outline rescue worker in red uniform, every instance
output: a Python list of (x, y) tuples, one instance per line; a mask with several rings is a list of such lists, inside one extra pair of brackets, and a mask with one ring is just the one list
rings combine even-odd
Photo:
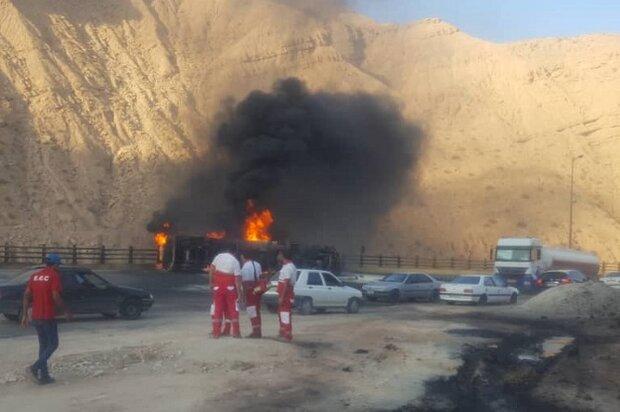
[(294, 302), (294, 287), (297, 275), (297, 270), (292, 261), (291, 253), (287, 250), (279, 250), (277, 257), (278, 263), (282, 265), (279, 272), (277, 288), (278, 298), (278, 311), (280, 327), (279, 335), (282, 340), (291, 341), (293, 337), (292, 332), (292, 310)]
[(61, 297), (62, 287), (60, 275), (58, 267), (61, 263), (61, 257), (56, 254), (50, 254), (45, 258), (46, 266), (32, 274), (27, 284), (22, 303), (21, 320), (21, 325), (27, 328), (29, 321), (29, 308), (32, 303), (32, 323), (37, 332), (39, 344), (39, 352), (37, 361), (28, 368), (28, 373), (40, 384), (54, 383), (54, 379), (50, 376), (48, 368), (48, 361), (57, 348), (59, 343), (56, 317), (57, 313), (56, 308), (60, 308), (65, 314), (68, 320), (72, 320), (72, 315), (67, 309)]
[(259, 287), (262, 271), (260, 263), (253, 259), (251, 252), (247, 251), (243, 251), (240, 256), (242, 264), (241, 274), (245, 295), (246, 311), (250, 319), (252, 329), (252, 333), (246, 337), (251, 338), (262, 338), (260, 306), (261, 300), (261, 294), (255, 293), (255, 288)]
[(217, 255), (208, 269), (213, 301), (211, 308), (212, 324), (212, 337), (217, 339), (221, 336), (222, 330), (222, 322), (225, 314), (230, 321), (233, 337), (240, 338), (239, 315), (239, 304), (243, 302), (243, 288), (241, 280), (240, 265), (238, 260), (230, 253), (224, 252)]

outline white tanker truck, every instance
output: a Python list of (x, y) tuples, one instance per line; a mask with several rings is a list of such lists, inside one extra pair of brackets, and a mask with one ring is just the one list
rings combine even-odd
[(596, 278), (599, 270), (599, 259), (595, 254), (569, 249), (552, 248), (543, 245), (539, 239), (533, 238), (500, 238), (495, 251), (495, 262), (494, 267), (496, 274), (500, 275), (519, 288), (525, 290), (533, 288), (536, 280), (542, 273), (549, 270), (564, 269), (575, 269), (579, 270), (591, 279)]

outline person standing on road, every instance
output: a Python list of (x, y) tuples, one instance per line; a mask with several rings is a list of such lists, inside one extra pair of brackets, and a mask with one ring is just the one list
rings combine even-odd
[(72, 320), (72, 315), (66, 307), (61, 297), (62, 287), (58, 266), (62, 263), (60, 256), (52, 253), (46, 256), (46, 266), (30, 276), (23, 298), (21, 316), (21, 325), (27, 328), (29, 320), (28, 311), (32, 303), (32, 323), (37, 332), (39, 344), (39, 351), (38, 360), (28, 368), (28, 373), (32, 375), (39, 384), (53, 383), (54, 379), (50, 376), (48, 368), (48, 361), (57, 348), (59, 343), (57, 323), (55, 319), (57, 307), (64, 312), (68, 320)]
[(277, 289), (278, 297), (278, 311), (280, 327), (279, 336), (283, 339), (290, 342), (293, 338), (292, 333), (292, 310), (294, 302), (294, 287), (297, 276), (297, 269), (293, 263), (290, 251), (282, 249), (278, 253), (277, 257), (278, 263), (282, 265), (279, 273)]
[(241, 254), (241, 261), (243, 265), (241, 269), (241, 275), (245, 292), (245, 296), (246, 310), (251, 322), (252, 332), (247, 338), (262, 338), (260, 306), (261, 300), (261, 295), (256, 293), (255, 290), (259, 285), (260, 279), (262, 272), (262, 268), (259, 262), (255, 261), (249, 251), (243, 251)]
[(235, 256), (228, 252), (224, 252), (217, 255), (210, 266), (208, 272), (213, 295), (212, 298), (213, 302), (211, 307), (212, 325), (212, 337), (216, 339), (221, 336), (222, 328), (222, 321), (225, 313), (231, 322), (232, 336), (236, 338), (240, 338), (239, 316), (239, 303), (243, 301), (243, 286), (241, 280), (241, 271), (239, 262)]

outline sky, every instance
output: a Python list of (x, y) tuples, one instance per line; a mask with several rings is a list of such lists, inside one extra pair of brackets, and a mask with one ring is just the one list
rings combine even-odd
[(570, 37), (584, 34), (599, 33), (620, 33), (620, 0), (352, 0), (354, 8), (378, 21), (404, 23), (430, 17), (438, 17), (456, 26), (465, 32), (476, 37), (498, 42), (506, 42), (532, 38), (549, 37)]

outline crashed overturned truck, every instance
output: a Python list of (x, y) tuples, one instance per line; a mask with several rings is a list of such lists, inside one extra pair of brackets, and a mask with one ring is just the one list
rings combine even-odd
[(223, 251), (229, 251), (235, 253), (245, 250), (252, 251), (255, 257), (263, 266), (265, 270), (271, 270), (277, 267), (276, 257), (278, 249), (289, 248), (293, 252), (294, 260), (297, 267), (302, 268), (316, 268), (330, 271), (338, 275), (341, 271), (341, 263), (339, 254), (335, 248), (327, 246), (307, 245), (290, 242), (285, 243), (274, 241), (251, 241), (224, 239), (215, 239), (203, 236), (196, 236), (180, 234), (172, 235), (170, 240), (164, 247), (160, 259), (162, 268), (171, 271), (199, 271), (213, 260), (215, 255)]

